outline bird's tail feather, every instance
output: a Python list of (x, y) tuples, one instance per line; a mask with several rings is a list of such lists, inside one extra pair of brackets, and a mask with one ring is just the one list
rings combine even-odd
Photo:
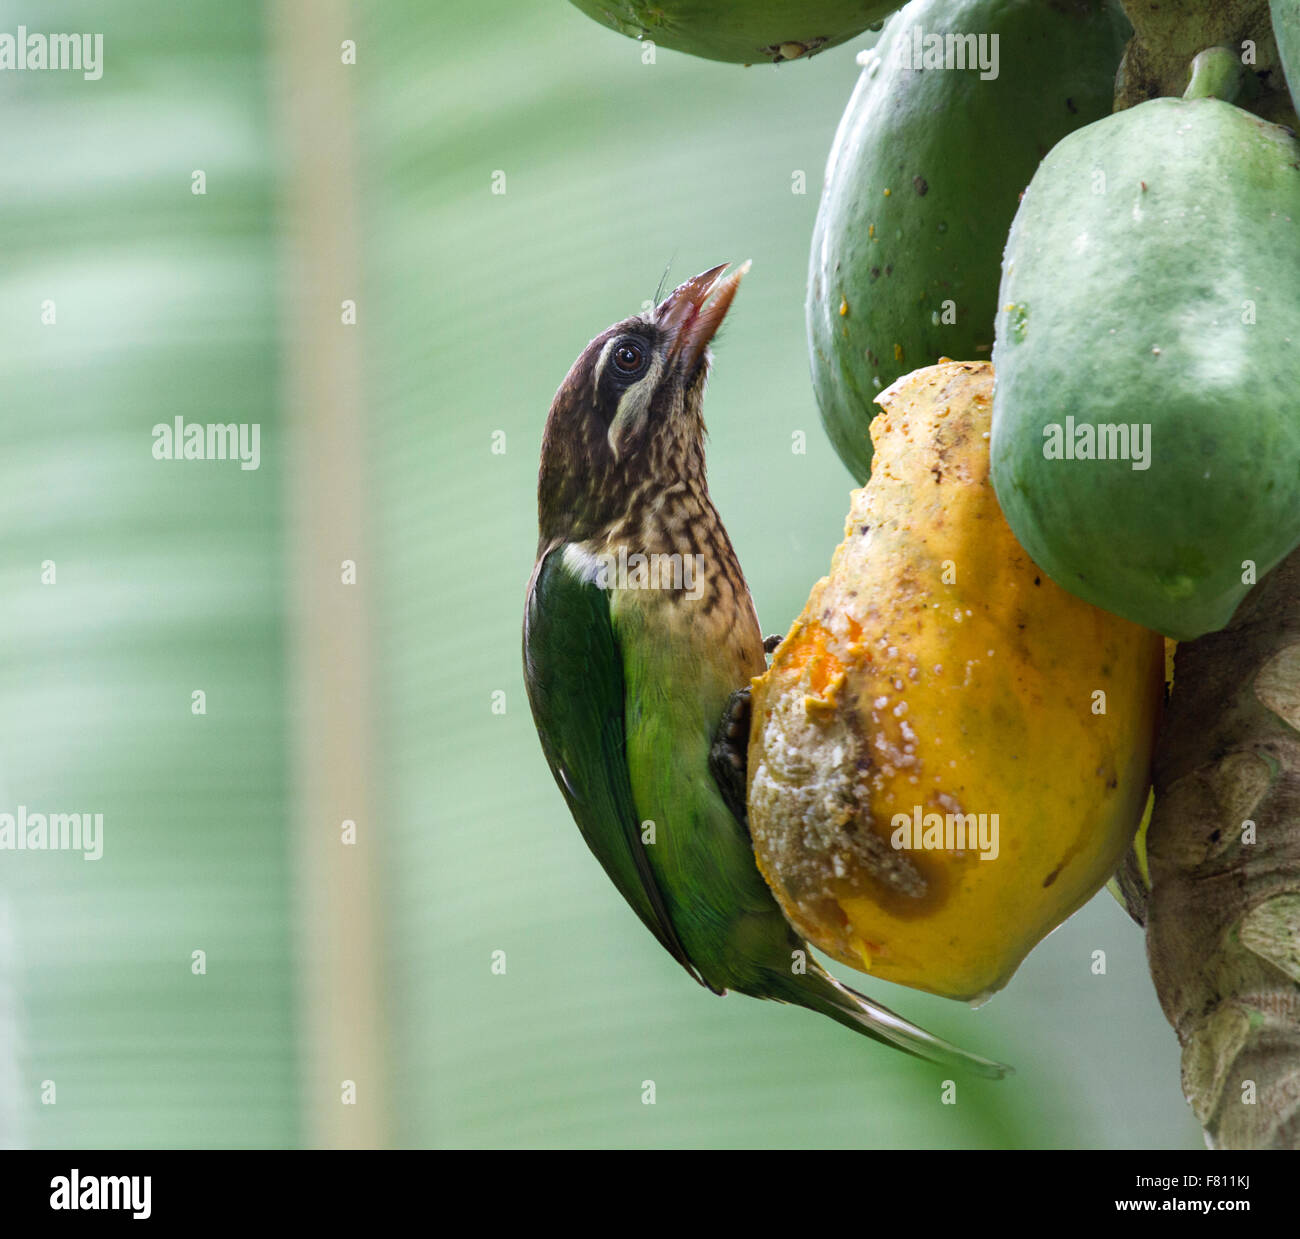
[(1010, 1067), (968, 1052), (916, 1026), (882, 1005), (844, 985), (819, 967), (801, 975), (777, 974), (774, 998), (819, 1012), (860, 1033), (913, 1055), (945, 1067), (963, 1068), (987, 1078), (1001, 1078), (1014, 1070)]

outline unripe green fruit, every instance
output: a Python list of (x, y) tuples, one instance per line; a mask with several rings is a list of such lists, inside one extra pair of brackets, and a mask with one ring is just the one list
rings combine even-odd
[(1224, 627), (1249, 589), (1300, 541), (1300, 144), (1290, 131), (1216, 98), (1157, 98), (1106, 118), (1065, 138), (1044, 160), (1026, 192), (1008, 237), (994, 351), (993, 480), (1004, 515), (1025, 550), (1059, 585), (1097, 606), (1182, 641)]
[[(860, 483), (870, 475), (872, 399), (901, 375), (944, 358), (989, 360), (1002, 250), (1018, 199), (1042, 157), (1064, 135), (1111, 112), (1115, 75), (1130, 28), (1118, 5), (1107, 0), (916, 0), (891, 18), (876, 47), (859, 57), (864, 67), (835, 137), (813, 239), (806, 309), (812, 377), (824, 424), (842, 460)], [(926, 36), (971, 35), (992, 68), (921, 68), (935, 45)]]
[(602, 24), (636, 39), (653, 40), (656, 45), (714, 60), (750, 64), (803, 58), (857, 36), (898, 8), (898, 0), (572, 0), (578, 8)]

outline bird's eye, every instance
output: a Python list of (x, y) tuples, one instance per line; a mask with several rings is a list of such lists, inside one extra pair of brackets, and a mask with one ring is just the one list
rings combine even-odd
[(645, 351), (641, 344), (633, 340), (629, 339), (621, 342), (614, 348), (613, 359), (617, 369), (625, 375), (631, 376), (636, 374), (644, 368), (646, 356)]

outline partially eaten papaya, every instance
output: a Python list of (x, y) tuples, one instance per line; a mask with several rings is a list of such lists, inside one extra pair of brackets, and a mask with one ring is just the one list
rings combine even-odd
[(889, 980), (958, 999), (977, 999), (1003, 986), (1032, 946), (1101, 887), (1127, 850), (1142, 814), (1163, 687), (1164, 649), (1160, 636), (1090, 605), (1054, 585), (1019, 546), (1002, 516), (989, 479), (988, 447), (993, 378), (989, 364), (944, 362), (907, 375), (876, 399), (883, 409), (870, 425), (875, 452), (869, 484), (853, 494), (844, 540), (764, 675), (753, 681), (748, 796), (751, 832), (759, 866), (792, 924), (816, 945), (840, 961)]

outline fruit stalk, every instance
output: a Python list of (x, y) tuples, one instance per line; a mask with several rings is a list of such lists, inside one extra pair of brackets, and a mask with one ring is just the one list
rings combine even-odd
[(1146, 910), (1148, 960), (1162, 1007), (1181, 1040), (1183, 1089), (1212, 1146), (1224, 1148), (1300, 1148), (1300, 554), (1292, 553), (1249, 594), (1226, 629), (1180, 644), (1176, 655), (1174, 689), (1158, 744), (1154, 770), (1155, 808), (1146, 839), (1151, 881)]
[(1248, 50), (1255, 62), (1244, 65), (1248, 72), (1245, 95), (1237, 104), (1274, 123), (1296, 128), (1300, 124), (1288, 93), (1270, 17), (1268, 0), (1121, 0), (1134, 30), (1117, 78), (1115, 110), (1122, 110), (1157, 96), (1181, 96), (1188, 82), (1188, 67), (1199, 51), (1220, 44), (1241, 52)]
[(1188, 99), (1213, 97), (1228, 103), (1237, 103), (1243, 87), (1244, 69), (1238, 54), (1230, 48), (1218, 46), (1199, 52), (1191, 64), (1191, 79), (1183, 97)]

